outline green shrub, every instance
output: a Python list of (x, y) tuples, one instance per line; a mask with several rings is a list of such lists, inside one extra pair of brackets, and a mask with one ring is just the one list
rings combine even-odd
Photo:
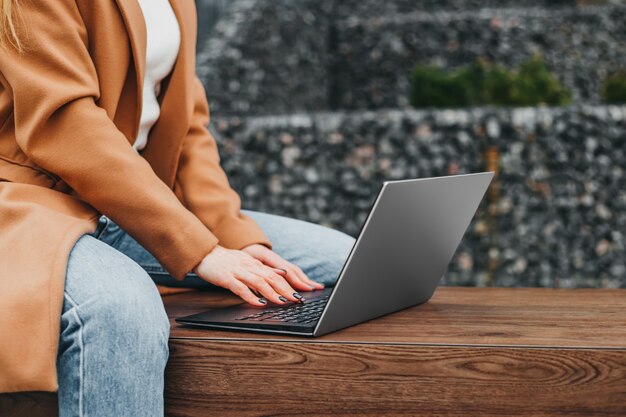
[(514, 83), (514, 79), (509, 71), (499, 66), (494, 66), (480, 60), (458, 71), (451, 76), (461, 81), (459, 81), (467, 97), (467, 105), (484, 105), (488, 104), (497, 105), (509, 105), (513, 99)]
[(412, 73), (411, 86), (412, 90), (411, 97), (411, 104), (416, 107), (461, 107), (469, 104), (466, 96), (465, 87), (462, 81), (457, 77), (449, 76), (443, 71), (437, 68), (422, 66), (416, 66)]
[(451, 73), (430, 66), (416, 66), (411, 75), (411, 104), (416, 107), (458, 107), (487, 105), (510, 106), (565, 105), (571, 102), (571, 95), (550, 72), (543, 61), (539, 57), (535, 57), (521, 65), (518, 70), (512, 71), (496, 65), (491, 65), (481, 60), (477, 61), (473, 64)]
[(605, 80), (602, 87), (602, 98), (605, 103), (612, 104), (621, 104), (626, 103), (626, 71), (621, 71), (612, 75)]
[(506, 69), (498, 66), (493, 66), (485, 79), (485, 87), (486, 97), (482, 104), (490, 104), (500, 106), (512, 105), (514, 99), (515, 83), (514, 75)]
[(522, 106), (549, 105), (556, 105), (561, 106), (571, 103), (571, 92), (564, 87), (549, 70), (543, 60), (539, 57), (535, 57), (530, 60), (520, 65), (515, 78), (515, 84), (514, 95), (512, 105)]

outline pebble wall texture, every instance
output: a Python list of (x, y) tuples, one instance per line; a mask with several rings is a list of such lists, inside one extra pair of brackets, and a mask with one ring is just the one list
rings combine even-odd
[(328, 61), (327, 40), (330, 11), (326, 7), (328, 2), (313, 0), (233, 0), (228, 10), (224, 10), (224, 18), (212, 29), (212, 34), (204, 46), (198, 47), (197, 72), (206, 87), (212, 111), (221, 114), (264, 114), (287, 113), (294, 110), (315, 111), (327, 109), (328, 79), (327, 69)]
[(207, 89), (213, 111), (220, 114), (277, 114), (298, 111), (318, 111), (344, 109), (404, 108), (408, 106), (409, 74), (412, 67), (420, 62), (452, 69), (468, 64), (479, 58), (487, 58), (506, 66), (514, 66), (537, 53), (542, 54), (556, 74), (573, 92), (577, 103), (598, 103), (601, 82), (607, 75), (626, 66), (626, 32), (625, 5), (574, 7), (574, 1), (557, 0), (496, 0), (474, 1), (454, 0), (389, 0), (232, 0), (223, 18), (212, 30), (211, 38), (199, 48), (198, 71)]
[(576, 7), (577, 0), (391, 0), (385, 1), (351, 0), (328, 0), (336, 2), (336, 12), (338, 18), (359, 17), (370, 16), (368, 17), (381, 16), (398, 13), (410, 13), (416, 11), (424, 12), (437, 11), (461, 11), (485, 9), (518, 8), (541, 7), (547, 8), (570, 7)]
[(452, 262), (444, 283), (458, 285), (537, 286), (550, 287), (626, 287), (626, 108), (582, 106), (573, 108), (496, 110), (488, 109), (426, 112), (386, 110), (362, 112), (238, 118), (234, 117), (213, 117), (212, 127), (219, 142), (223, 166), (247, 208), (285, 215), (328, 225), (353, 235), (357, 235), (382, 181), (483, 171), (494, 166), (488, 162), (488, 155), (496, 155), (499, 162), (497, 182), (491, 187)]
[(472, 62), (479, 58), (484, 58), (508, 67), (514, 67), (536, 54), (541, 55), (558, 78), (573, 91), (575, 103), (599, 103), (602, 81), (611, 73), (626, 68), (626, 55), (620, 52), (626, 50), (626, 7), (586, 7), (581, 8), (561, 8), (552, 10), (541, 8), (488, 10), (400, 14), (347, 19), (338, 23), (337, 84), (340, 88), (338, 101), (341, 108), (368, 108), (399, 107), (408, 106), (409, 75), (412, 68), (419, 63), (454, 69)]
[[(198, 46), (198, 73), (205, 84), (213, 116), (212, 126), (220, 145), (222, 164), (247, 208), (280, 214), (329, 225), (356, 236), (382, 181), (494, 170), (499, 172), (451, 264), (443, 283), (461, 285), (588, 287), (626, 287), (626, 107), (598, 107), (600, 80), (618, 68), (626, 68), (626, 25), (624, 5), (576, 7), (574, 0), (229, 0), (200, 0), (208, 11), (218, 5), (220, 20), (207, 26), (208, 40)], [(512, 67), (535, 53), (541, 53), (559, 78), (575, 92), (576, 107), (555, 109), (497, 109), (414, 111), (407, 109), (409, 71), (416, 63), (429, 63), (452, 69), (482, 57)]]

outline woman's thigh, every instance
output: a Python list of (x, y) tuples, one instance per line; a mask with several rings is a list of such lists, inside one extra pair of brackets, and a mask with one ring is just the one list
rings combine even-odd
[(217, 287), (203, 280), (194, 273), (190, 272), (183, 281), (179, 281), (173, 278), (160, 264), (153, 255), (149, 252), (131, 236), (110, 219), (105, 216), (101, 216), (97, 229), (94, 235), (100, 240), (131, 259), (146, 272), (147, 272), (155, 283), (172, 287), (214, 288), (215, 290)]
[[(337, 230), (312, 223), (287, 217), (248, 210), (241, 211), (256, 221), (266, 234), (272, 243), (274, 251), (282, 257), (292, 263), (299, 266), (313, 280), (329, 285), (334, 284), (354, 244), (354, 238)], [(188, 274), (183, 281), (178, 281), (173, 278), (164, 270), (156, 259), (129, 235), (109, 220), (100, 238), (131, 258), (145, 269), (156, 283), (168, 286), (180, 286), (202, 288), (216, 288), (211, 284), (207, 283), (193, 273)]]
[[(91, 235), (83, 235), (75, 244), (69, 256), (66, 274), (57, 366), (59, 385), (59, 398), (60, 416), (71, 416), (95, 413), (97, 409), (101, 415), (157, 415), (162, 412), (163, 374), (168, 355), (169, 322), (156, 287), (148, 275), (138, 264), (122, 253)], [(114, 396), (116, 401), (109, 401)]]
[[(98, 340), (103, 336), (109, 338), (109, 342), (122, 350), (132, 351), (137, 345), (137, 337), (148, 343), (154, 339), (166, 343), (169, 336), (169, 323), (162, 300), (156, 286), (144, 269), (126, 255), (90, 235), (83, 235), (75, 244), (69, 256), (66, 273), (62, 317), (62, 332), (76, 322), (84, 327), (81, 337), (86, 341), (91, 337)], [(123, 346), (126, 342), (133, 346)]]
[(273, 250), (286, 260), (299, 266), (312, 280), (328, 285), (334, 284), (355, 242), (354, 238), (340, 231), (313, 223), (287, 217), (248, 210), (242, 210), (243, 213), (254, 219), (264, 231), (273, 245)]

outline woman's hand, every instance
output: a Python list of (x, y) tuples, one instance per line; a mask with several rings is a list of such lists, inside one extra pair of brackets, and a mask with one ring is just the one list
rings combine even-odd
[[(285, 278), (285, 272), (267, 265), (243, 251), (227, 249), (218, 245), (194, 268), (194, 272), (204, 280), (218, 286), (228, 289), (252, 305), (263, 306), (269, 300), (277, 304), (285, 304), (288, 300), (297, 302), (302, 298), (289, 284)], [(264, 298), (259, 298), (253, 291), (261, 294)]]
[(283, 270), (285, 278), (294, 288), (305, 291), (310, 291), (316, 289), (323, 289), (324, 285), (316, 282), (307, 277), (301, 268), (285, 260), (275, 252), (263, 245), (259, 244), (252, 244), (242, 249), (242, 250), (263, 263), (273, 268)]

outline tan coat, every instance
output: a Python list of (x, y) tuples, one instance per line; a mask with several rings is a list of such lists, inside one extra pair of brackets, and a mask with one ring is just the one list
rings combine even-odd
[(141, 108), (141, 85), (145, 63), (146, 28), (137, 0), (20, 0), (23, 21), (19, 31), (27, 49), (21, 54), (9, 48), (0, 49), (0, 392), (35, 390), (54, 391), (57, 387), (55, 368), (67, 257), (79, 235), (94, 231), (99, 213), (107, 215), (147, 248), (175, 278), (182, 279), (217, 243), (230, 248), (240, 248), (253, 243), (271, 244), (254, 221), (240, 213), (240, 201), (219, 165), (216, 143), (206, 128), (209, 118), (204, 89), (195, 74), (196, 13), (194, 0), (170, 0), (181, 29), (181, 48), (172, 75), (164, 81), (160, 97), (161, 115), (150, 134), (147, 147), (139, 155), (130, 147), (138, 131)]

